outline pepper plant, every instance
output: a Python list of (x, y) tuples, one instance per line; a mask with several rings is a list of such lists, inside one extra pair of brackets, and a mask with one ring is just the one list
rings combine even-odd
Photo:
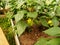
[[(40, 25), (38, 24), (40, 24), (49, 28), (54, 27), (58, 27), (59, 25), (60, 17), (59, 19), (60, 15), (60, 11), (59, 13), (60, 9), (60, 1), (58, 0), (48, 0), (50, 1), (46, 0), (17, 0), (19, 1), (13, 0), (12, 2), (12, 0), (8, 3), (11, 5), (9, 12), (8, 10), (8, 15), (10, 12), (10, 15), (13, 15), (14, 19), (15, 17), (15, 25), (19, 33), (20, 36), (25, 30), (27, 26), (28, 27), (35, 25), (34, 24)], [(12, 16), (8, 16), (10, 17)], [(12, 14), (11, 13), (12, 11)]]
[[(60, 31), (59, 33), (60, 29), (59, 25), (60, 17), (60, 0), (12, 0), (14, 1), (10, 0), (9, 3), (10, 7), (8, 13), (7, 11), (7, 16), (10, 20), (13, 16), (13, 18), (15, 21), (15, 32), (17, 30), (18, 35), (21, 36), (21, 35), (25, 30), (27, 27), (30, 27), (34, 25), (35, 24), (40, 25), (44, 25), (42, 26), (48, 27), (48, 29), (44, 31), (42, 31), (49, 35), (54, 36), (60, 36)], [(11, 15), (12, 15), (12, 16), (11, 17)]]

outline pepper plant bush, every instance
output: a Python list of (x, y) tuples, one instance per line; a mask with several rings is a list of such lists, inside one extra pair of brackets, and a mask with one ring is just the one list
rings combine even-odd
[[(44, 26), (48, 27), (50, 29), (52, 27), (54, 29), (53, 27), (57, 28), (58, 27), (59, 29), (58, 25), (59, 27), (60, 15), (60, 0), (17, 0), (19, 1), (14, 0), (9, 2), (10, 6), (10, 9), (8, 13), (7, 14), (11, 15), (8, 17), (12, 18), (11, 17), (12, 14), (15, 19), (15, 25), (18, 31), (19, 35), (19, 36), (25, 31), (26, 27), (34, 26), (32, 25), (34, 24), (38, 24), (36, 25), (42, 24)], [(56, 30), (56, 33), (58, 31), (60, 30)], [(46, 32), (47, 34), (47, 31), (43, 31)], [(55, 30), (51, 30), (54, 31), (55, 31)], [(11, 13), (11, 12), (12, 12), (13, 13)], [(52, 33), (51, 32), (51, 34), (52, 34)], [(49, 33), (49, 35), (50, 35), (50, 34)], [(10, 13), (10, 14), (9, 14), (9, 13)]]
[[(9, 5), (9, 11), (6, 14), (9, 19), (14, 18), (15, 19), (15, 26), (14, 27), (15, 27), (15, 31), (18, 33), (19, 36), (21, 36), (22, 33), (24, 32), (27, 27), (30, 27), (33, 26), (34, 24), (37, 24), (37, 25), (42, 25), (49, 28), (48, 29), (42, 32), (45, 32), (47, 34), (52, 36), (60, 36), (60, 27), (59, 27), (59, 21), (60, 21), (60, 0), (14, 0), (12, 1), (12, 0), (7, 1), (10, 3), (8, 5)], [(37, 43), (36, 45), (44, 45), (39, 42), (39, 43)], [(53, 39), (53, 41), (57, 39)], [(45, 43), (44, 41), (41, 41)], [(52, 40), (49, 42), (50, 43)], [(54, 43), (53, 45), (55, 45)], [(52, 45), (52, 44), (49, 44)], [(42, 40), (42, 39), (41, 39)], [(45, 45), (45, 44), (44, 44)], [(46, 45), (47, 45), (47, 44)]]

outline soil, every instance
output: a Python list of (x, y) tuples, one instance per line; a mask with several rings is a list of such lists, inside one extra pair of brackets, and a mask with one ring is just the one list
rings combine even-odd
[(32, 26), (32, 31), (31, 32), (25, 31), (19, 38), (21, 45), (34, 45), (40, 37), (48, 38), (52, 39), (50, 38), (54, 38), (56, 37), (50, 36), (48, 35), (41, 31), (43, 31), (47, 29), (47, 28), (43, 26), (39, 26), (39, 28), (37, 25), (33, 25), (35, 26)]

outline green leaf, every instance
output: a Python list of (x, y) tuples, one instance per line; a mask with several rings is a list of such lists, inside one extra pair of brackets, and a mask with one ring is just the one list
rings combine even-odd
[(44, 38), (40, 38), (34, 45), (60, 45), (60, 38), (48, 39)]
[(15, 19), (16, 23), (21, 20), (24, 16), (24, 11), (20, 11), (15, 15)]
[(17, 26), (17, 32), (20, 37), (21, 35), (25, 30), (27, 26), (27, 25), (24, 21), (20, 21), (16, 26)]
[(58, 6), (56, 10), (56, 16), (60, 16), (60, 6)]
[(47, 45), (60, 45), (60, 38), (56, 38), (49, 40), (47, 43)]
[(28, 12), (27, 17), (36, 18), (38, 14), (36, 13), (38, 12)]
[(52, 18), (55, 16), (55, 12), (51, 11), (47, 13), (49, 14), (48, 15)]
[(43, 26), (49, 27), (45, 18), (40, 18), (40, 21)]
[(53, 17), (55, 18), (52, 18), (52, 21), (54, 26), (58, 26), (59, 24), (59, 20), (58, 22), (57, 17)]
[(46, 2), (46, 5), (50, 5), (51, 4), (53, 0), (46, 0), (45, 4)]
[(46, 45), (47, 41), (45, 38), (41, 38), (33, 45)]
[(60, 36), (60, 27), (53, 27), (44, 31), (42, 31), (49, 35), (54, 36)]
[(44, 1), (46, 0), (35, 0), (36, 3), (40, 4), (40, 6), (44, 6)]
[(19, 8), (26, 2), (22, 0), (18, 0), (17, 3), (17, 8)]

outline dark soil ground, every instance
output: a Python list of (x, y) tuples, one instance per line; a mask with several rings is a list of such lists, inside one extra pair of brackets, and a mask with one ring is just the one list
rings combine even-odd
[(47, 29), (47, 28), (43, 26), (39, 26), (39, 27), (35, 25), (33, 26), (32, 27), (32, 31), (30, 32), (25, 31), (21, 36), (22, 37), (19, 37), (21, 45), (34, 45), (34, 42), (35, 44), (37, 40), (41, 37), (50, 38), (55, 38), (52, 36), (50, 36), (46, 34), (43, 32), (42, 31), (46, 29)]

